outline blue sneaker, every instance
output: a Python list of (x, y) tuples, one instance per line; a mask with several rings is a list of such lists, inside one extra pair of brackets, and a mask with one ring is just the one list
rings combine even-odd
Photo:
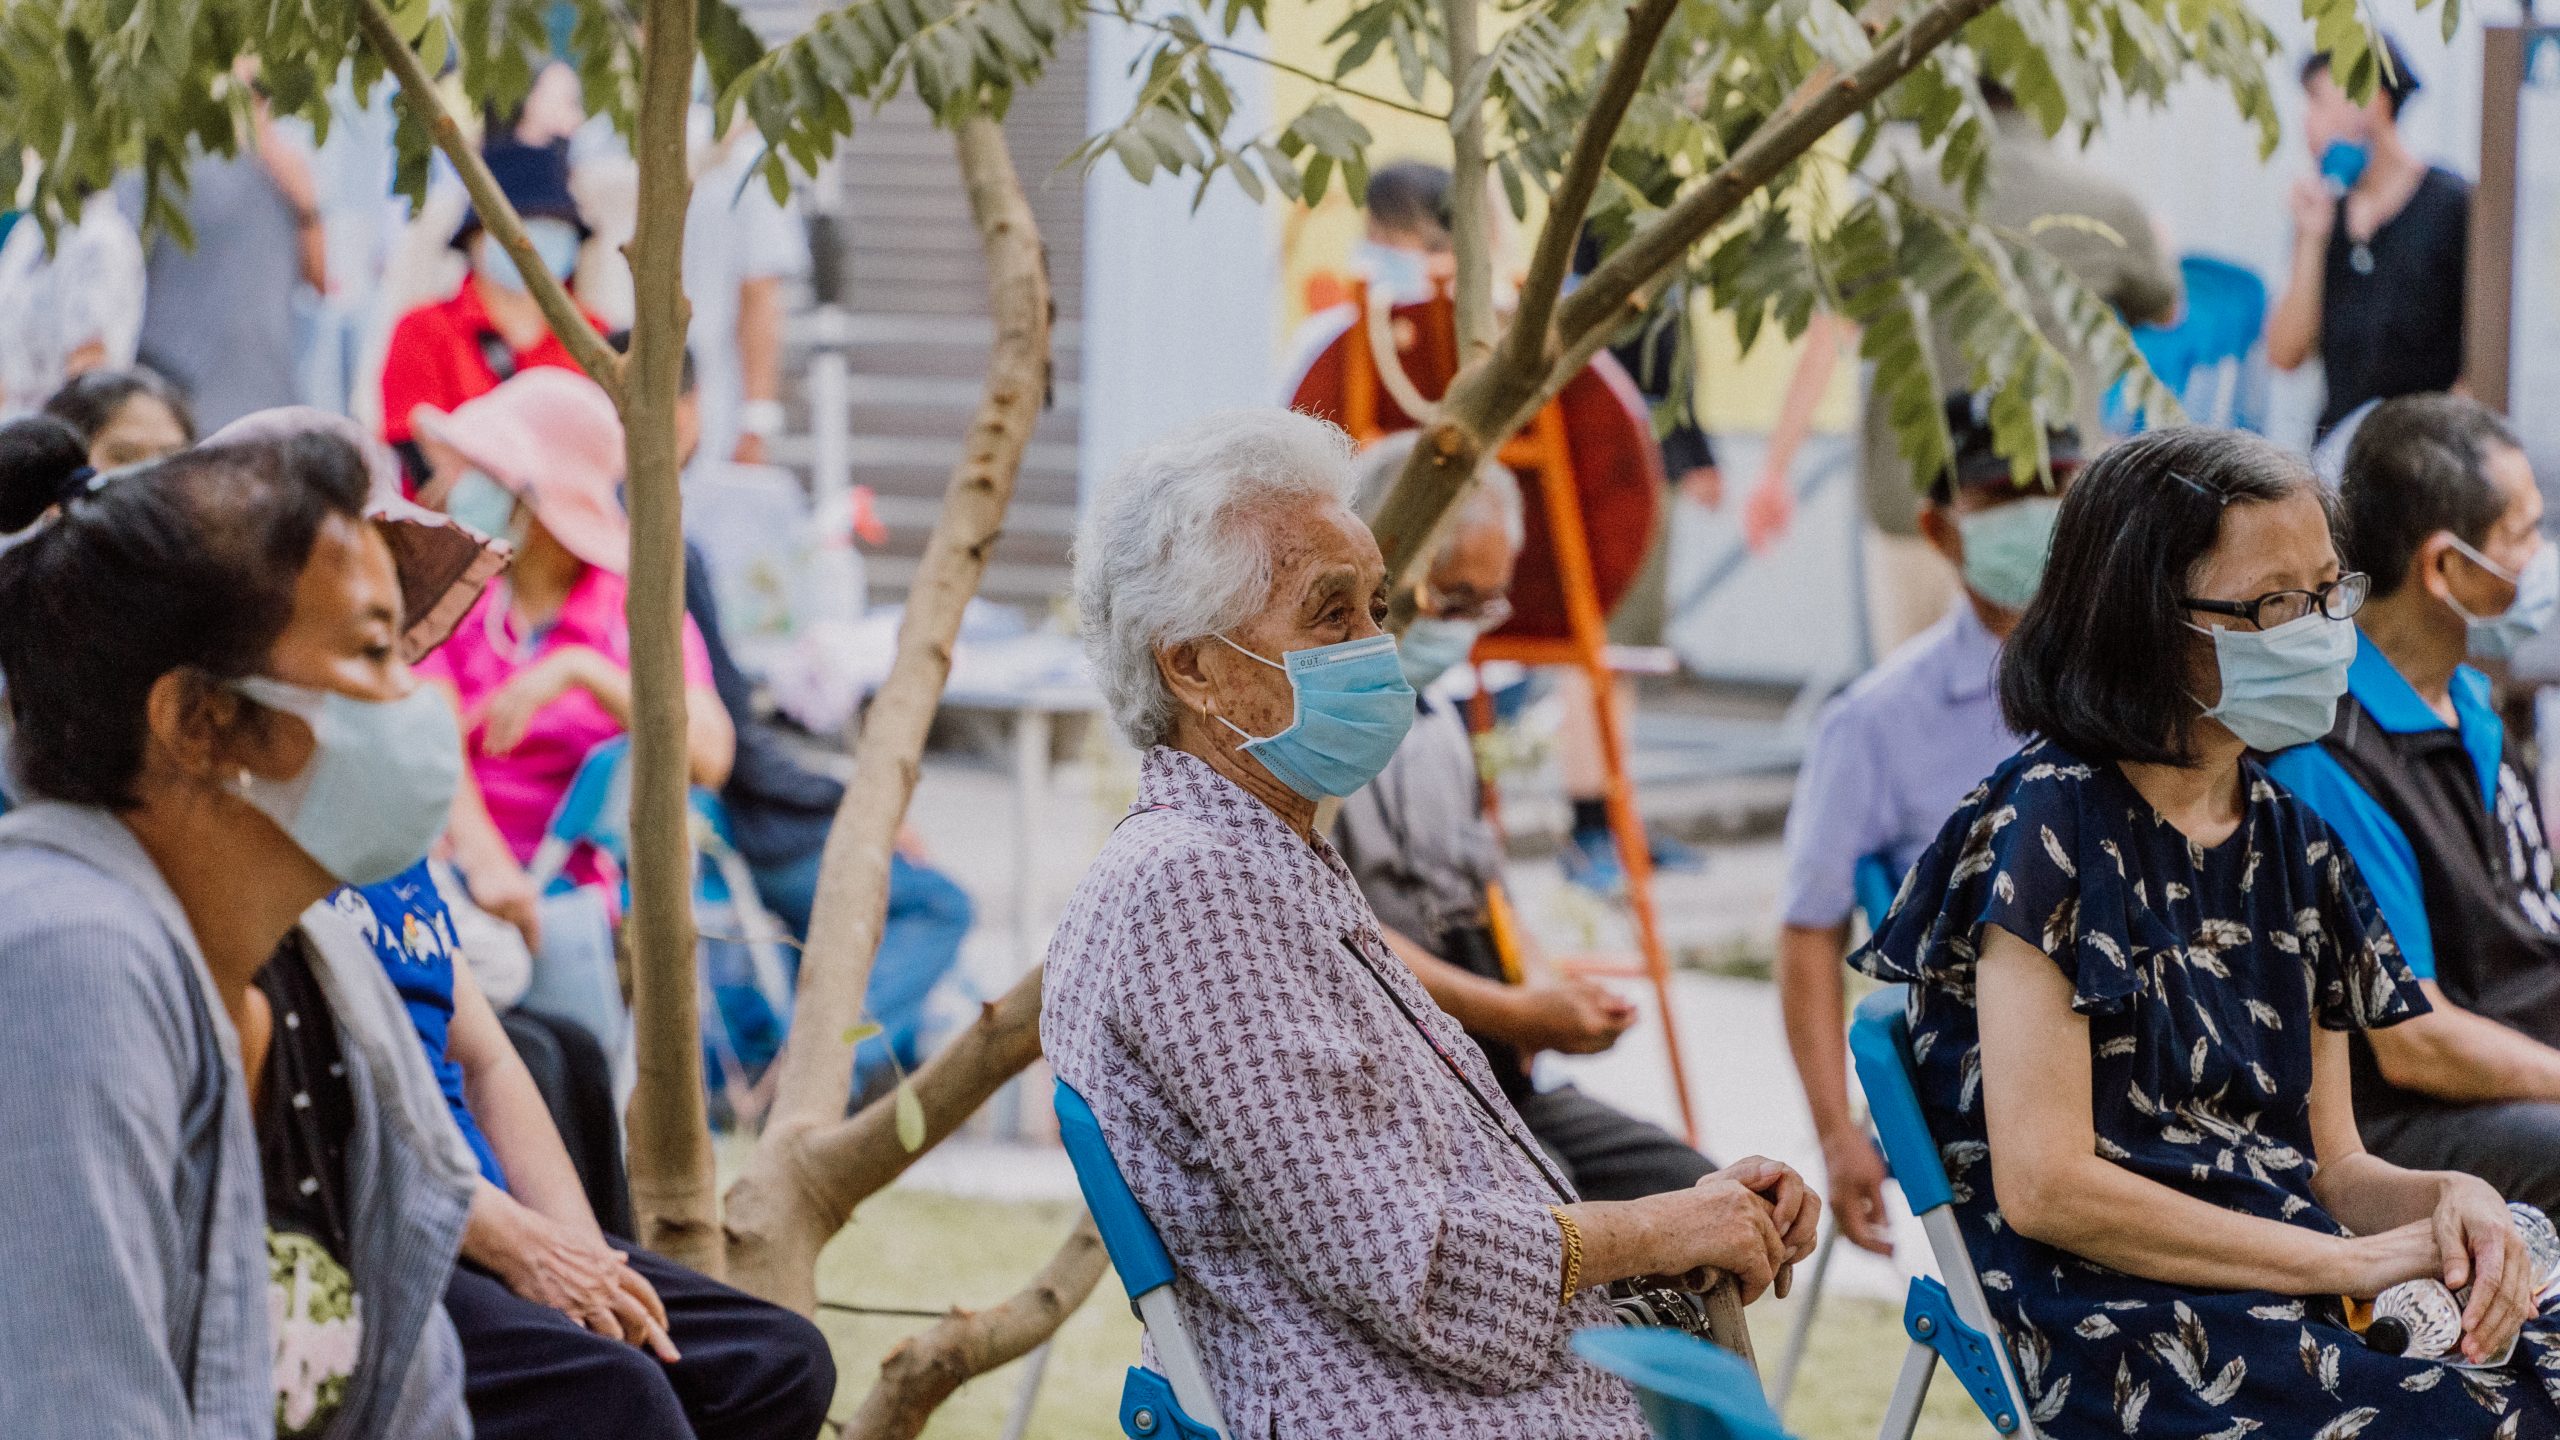
[(1568, 882), (1596, 896), (1613, 899), (1623, 896), (1627, 887), (1627, 878), (1611, 832), (1605, 830), (1577, 830), (1570, 835), (1560, 854), (1560, 860)]
[(1707, 865), (1707, 856), (1703, 850), (1659, 831), (1649, 831), (1648, 836), (1648, 850), (1653, 869), (1658, 872), (1687, 874), (1703, 872)]

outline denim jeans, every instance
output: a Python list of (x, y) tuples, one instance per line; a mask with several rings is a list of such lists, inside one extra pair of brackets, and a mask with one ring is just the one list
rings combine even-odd
[[(961, 943), (973, 922), (973, 905), (965, 892), (946, 875), (893, 853), (885, 928), (865, 993), (865, 1015), (883, 1027), (883, 1034), (864, 1042), (857, 1053), (856, 1093), (873, 1092), (887, 1084), (892, 1055), (900, 1068), (910, 1070), (920, 1061), (926, 997), (957, 964)], [(756, 884), (765, 904), (799, 939), (806, 939), (816, 894), (821, 857), (815, 853), (780, 865), (755, 867)]]

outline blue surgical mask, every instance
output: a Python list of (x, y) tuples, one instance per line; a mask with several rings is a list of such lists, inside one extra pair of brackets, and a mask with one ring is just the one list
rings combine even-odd
[(2473, 658), (2494, 661), (2508, 660), (2522, 643), (2542, 633), (2560, 607), (2560, 549), (2545, 541), (2520, 572), (2511, 572), (2457, 537), (2448, 535), (2454, 548), (2477, 565), (2514, 586), (2515, 595), (2503, 613), (2476, 617), (2447, 595), (2449, 605), (2467, 622), (2467, 650)]
[(2367, 145), (2359, 141), (2340, 139), (2331, 141), (2320, 156), (2320, 173), (2339, 195), (2352, 190), (2369, 164), (2370, 151)]
[(300, 774), (280, 781), (243, 773), (234, 792), (270, 818), (331, 876), (350, 886), (368, 886), (397, 876), (422, 860), (447, 823), (463, 763), (458, 721), (443, 694), (424, 684), (399, 701), (370, 701), (263, 677), (231, 681), (231, 688), (263, 707), (299, 718), (312, 730), (316, 749)]
[(1428, 688), (1450, 669), (1468, 658), (1482, 630), (1478, 622), (1420, 615), (1410, 622), (1398, 641), (1398, 658), (1405, 681), (1417, 692)]
[(481, 470), (474, 468), (466, 471), (454, 484), (444, 500), (444, 511), (455, 521), (487, 536), (495, 537), (506, 536), (513, 520), (517, 499), (511, 491)]
[(1969, 591), (2009, 611), (2023, 610), (2038, 588), (2050, 550), (2060, 503), (2058, 496), (2027, 496), (1977, 512), (1957, 516), (1955, 522), (1963, 543), (1962, 576)]
[(2316, 741), (2330, 733), (2339, 699), (2347, 692), (2349, 670), (2358, 648), (2354, 625), (2314, 612), (2266, 631), (2188, 626), (2213, 640), (2221, 683), (2221, 698), (2202, 713), (2220, 722), (2253, 751), (2272, 752)]
[(1272, 737), (1254, 737), (1220, 716), (1218, 721), (1247, 741), (1241, 748), (1283, 785), (1310, 800), (1347, 797), (1368, 784), (1387, 766), (1415, 719), (1415, 694), (1401, 673), (1395, 636), (1383, 634), (1336, 644), (1288, 652), (1276, 663), (1219, 635), (1219, 640), (1250, 658), (1286, 673), (1293, 694), (1293, 722)]
[(1394, 304), (1415, 304), (1430, 300), (1434, 293), (1425, 255), (1420, 252), (1364, 239), (1353, 248), (1351, 267)]
[[(525, 236), (554, 278), (566, 281), (574, 272), (582, 239), (577, 226), (554, 217), (538, 217), (524, 221)], [(523, 294), (528, 288), (512, 257), (491, 235), (481, 243), (477, 268), (480, 274), (502, 288)]]

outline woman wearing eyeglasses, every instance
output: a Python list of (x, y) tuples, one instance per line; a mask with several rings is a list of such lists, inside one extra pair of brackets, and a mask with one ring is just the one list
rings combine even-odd
[[(1924, 856), (1876, 938), (1852, 962), (1872, 976), (1910, 983), (1909, 1018), (1921, 1099), (1953, 1184), (1961, 1230), (2015, 1355), (2034, 1421), (2048, 1437), (2229, 1435), (2560, 1436), (2560, 1400), (2542, 1378), (2560, 1364), (2560, 1330), (2532, 1317), (2532, 1268), (2500, 1197), (2475, 1177), (2399, 1169), (2363, 1151), (2351, 1111), (2347, 1032), (2399, 1023), (2427, 1005), (2352, 865), (2318, 817), (2267, 778), (2255, 755), (2325, 734), (2345, 685), (2366, 577), (2340, 571), (2326, 496), (2301, 460), (2247, 435), (2191, 429), (2147, 433), (2085, 469), (2062, 505), (2045, 580), (2004, 652), (1999, 691), (2012, 729), (2038, 737), (1969, 797)], [(2471, 1374), (2369, 1348), (2345, 1323), (2344, 1302), (2420, 1276), (2471, 1289), (2454, 1361), (2497, 1360), (2523, 1331), (2507, 1368)]]

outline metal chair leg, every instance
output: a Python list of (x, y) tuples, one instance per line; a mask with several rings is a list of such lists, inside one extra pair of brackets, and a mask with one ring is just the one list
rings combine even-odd
[(1810, 1334), (1825, 1288), (1828, 1272), (1842, 1234), (1835, 1222), (1827, 1226), (1816, 1254), (1786, 1343), (1770, 1386), (1771, 1406), (1784, 1416), (1808, 1345)]
[(1908, 1349), (1879, 1433), (1879, 1440), (1910, 1440), (1916, 1431), (1937, 1365), (1937, 1353), (1927, 1344), (1915, 1341)]

